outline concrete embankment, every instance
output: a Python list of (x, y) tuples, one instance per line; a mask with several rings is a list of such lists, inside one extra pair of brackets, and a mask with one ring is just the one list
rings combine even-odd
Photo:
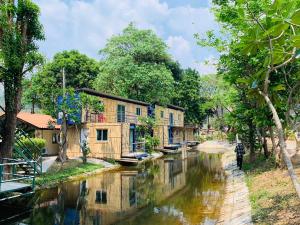
[(217, 223), (219, 225), (248, 225), (252, 224), (251, 212), (251, 208), (249, 198), (249, 194), (247, 186), (246, 187), (244, 172), (239, 170), (237, 167), (236, 162), (234, 150), (234, 146), (227, 143), (213, 141), (209, 141), (204, 143), (199, 146), (199, 150), (205, 152), (209, 153), (218, 154), (222, 153), (222, 165), (225, 171), (226, 177), (226, 186), (224, 202), (220, 212), (220, 217)]

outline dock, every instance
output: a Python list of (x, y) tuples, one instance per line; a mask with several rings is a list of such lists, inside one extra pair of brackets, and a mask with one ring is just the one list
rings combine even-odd
[[(10, 199), (16, 198), (34, 193), (35, 185), (36, 165), (36, 161), (23, 161), (12, 159), (2, 158), (0, 165), (0, 202)], [(33, 174), (24, 174), (23, 167), (29, 165), (34, 165)]]

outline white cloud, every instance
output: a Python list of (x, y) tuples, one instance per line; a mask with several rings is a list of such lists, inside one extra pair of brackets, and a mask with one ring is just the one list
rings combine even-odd
[(212, 55), (210, 55), (203, 61), (199, 62), (195, 62), (194, 64), (194, 68), (196, 68), (199, 72), (201, 75), (212, 74), (216, 74), (217, 72), (217, 68), (218, 58)]
[[(185, 65), (182, 66), (188, 66), (188, 60), (191, 60), (191, 48), (189, 42), (181, 36), (169, 36), (166, 42), (170, 49), (169, 51), (175, 60), (180, 61), (182, 61), (180, 62)], [(184, 58), (184, 62), (183, 60)]]
[(57, 52), (63, 50), (76, 49), (94, 58), (99, 58), (98, 51), (103, 48), (107, 40), (113, 35), (119, 33), (132, 21), (140, 28), (152, 29), (170, 45), (170, 52), (176, 60), (183, 64), (184, 67), (194, 67), (196, 60), (202, 60), (208, 56), (208, 51), (197, 46), (193, 36), (196, 33), (202, 33), (217, 26), (214, 19), (208, 8), (203, 7), (193, 8), (189, 5), (172, 8), (166, 3), (158, 0), (91, 0), (87, 1), (73, 0), (34, 0), (41, 7), (41, 20), (45, 28), (46, 37), (46, 41), (41, 44), (41, 51), (50, 58)]

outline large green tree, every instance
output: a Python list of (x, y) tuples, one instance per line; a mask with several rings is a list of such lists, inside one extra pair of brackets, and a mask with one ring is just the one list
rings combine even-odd
[(16, 117), (21, 108), (22, 81), (25, 74), (33, 70), (36, 65), (41, 63), (42, 58), (38, 51), (37, 41), (44, 40), (44, 35), (41, 23), (39, 22), (40, 8), (30, 0), (20, 0), (16, 1), (10, 0), (1, 0), (0, 3), (0, 78), (4, 85), (5, 107), (5, 120), (2, 128), (1, 157), (11, 157), (14, 140), (16, 125)]
[(200, 85), (201, 87), (200, 78), (200, 74), (195, 70), (189, 68), (183, 71), (183, 72), (178, 79), (175, 85), (176, 93), (174, 94), (173, 103), (184, 108), (185, 110), (185, 123), (190, 124), (196, 124), (200, 125), (204, 118), (205, 114), (202, 113), (201, 108), (202, 104), (204, 103), (204, 99), (200, 95)]
[[(281, 152), (296, 190), (300, 198), (300, 184), (294, 172), (292, 164), (288, 156), (286, 149), (284, 126), (280, 113), (282, 108), (281, 102), (277, 103), (278, 96), (285, 96), (280, 93), (284, 88), (285, 82), (277, 82), (284, 80), (281, 75), (290, 80), (295, 81), (299, 80), (299, 74), (287, 69), (297, 63), (299, 53), (300, 41), (299, 37), (300, 33), (300, 2), (297, 0), (277, 0), (273, 1), (243, 0), (236, 1), (232, 0), (214, 0), (214, 11), (217, 18), (224, 26), (229, 33), (230, 37), (226, 51), (230, 53), (238, 49), (240, 52), (241, 60), (248, 59), (241, 72), (246, 75), (238, 81), (247, 85), (248, 95), (249, 96), (259, 102), (263, 100), (272, 115), (277, 130)], [(217, 47), (225, 42), (215, 40), (211, 34), (209, 40), (211, 44)]]
[(103, 57), (100, 73), (95, 82), (94, 87), (97, 90), (134, 99), (153, 103), (168, 104), (173, 96), (174, 82), (171, 69), (174, 68), (174, 71), (178, 71), (176, 65), (168, 63), (172, 60), (167, 52), (167, 46), (152, 30), (139, 30), (132, 23), (128, 27), (123, 30), (122, 34), (112, 37), (100, 52)]
[(72, 88), (76, 89), (81, 88), (91, 88), (94, 80), (99, 72), (99, 63), (95, 60), (75, 50), (65, 51), (56, 54), (53, 59), (38, 70), (39, 71), (29, 79), (24, 82), (24, 87), (25, 91), (23, 101), (24, 104), (31, 104), (33, 111), (35, 106), (40, 107), (44, 113), (56, 116), (57, 110), (57, 106), (56, 101), (58, 96), (62, 94), (62, 84), (63, 80), (62, 71), (64, 69), (66, 81), (66, 88)]

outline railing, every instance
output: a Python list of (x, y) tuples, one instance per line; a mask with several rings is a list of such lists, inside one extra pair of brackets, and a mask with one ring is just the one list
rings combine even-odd
[[(16, 132), (16, 141), (15, 139), (16, 144), (14, 147), (14, 153), (16, 158), (20, 158), (28, 162), (33, 161), (37, 162), (36, 163), (36, 169), (37, 173), (42, 173), (42, 150), (35, 146), (35, 145), (31, 139), (23, 130), (19, 129)], [(31, 144), (31, 146), (35, 149), (29, 149), (21, 140), (21, 138), (24, 138), (28, 140)], [(32, 167), (35, 165), (31, 164)]]
[(85, 123), (89, 122), (90, 123), (127, 123), (136, 124), (140, 121), (138, 119), (140, 116), (133, 113), (127, 112), (124, 113), (126, 114), (116, 113), (88, 113), (90, 112), (83, 114), (82, 122)]
[(160, 125), (172, 126), (177, 127), (183, 127), (184, 125), (184, 124), (183, 120), (179, 120), (173, 119), (172, 121), (168, 118), (157, 118), (157, 123)]
[[(22, 161), (14, 159), (4, 158), (1, 159), (0, 168), (0, 187), (4, 184), (10, 182), (17, 182), (24, 181), (24, 183), (29, 183), (32, 190), (34, 190), (35, 186), (36, 166), (37, 165), (36, 161)], [(33, 165), (33, 173), (32, 175), (22, 174), (19, 173), (23, 166), (27, 166), (29, 165)], [(5, 190), (9, 192), (11, 190), (9, 189)], [(12, 187), (11, 191), (13, 191)]]

